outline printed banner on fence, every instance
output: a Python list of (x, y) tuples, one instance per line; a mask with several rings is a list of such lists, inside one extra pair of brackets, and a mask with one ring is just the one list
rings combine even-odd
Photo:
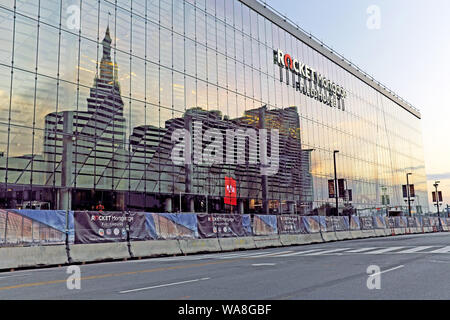
[(6, 217), (7, 219), (6, 212), (7, 211), (1, 210), (0, 211), (0, 246), (5, 243), (6, 227), (7, 227), (6, 222)]
[(361, 223), (359, 217), (355, 216), (351, 216), (350, 223), (350, 229), (353, 230), (361, 230)]
[(361, 229), (364, 230), (372, 230), (374, 229), (373, 224), (373, 218), (371, 217), (360, 217), (360, 221)]
[(302, 217), (301, 218), (301, 232), (309, 234), (318, 233), (320, 232), (320, 224), (319, 217), (317, 216), (310, 216), (306, 217), (304, 216)]
[(396, 227), (396, 222), (395, 217), (385, 217), (386, 225), (387, 228), (391, 228), (392, 229)]
[[(7, 245), (48, 244), (64, 244), (66, 239), (66, 212), (51, 211), (13, 210), (0, 210), (0, 234), (1, 236), (0, 245)], [(61, 219), (65, 223), (60, 222)]]
[(281, 234), (296, 234), (301, 233), (300, 226), (300, 216), (296, 215), (279, 215), (278, 218), (278, 232)]
[(252, 235), (252, 231), (251, 218), (250, 214), (246, 214), (242, 215), (242, 224), (245, 231), (247, 235), (251, 236)]
[(349, 221), (349, 217), (345, 216), (339, 217), (332, 216), (334, 217), (329, 217), (333, 225), (334, 230), (339, 232), (340, 231), (348, 231), (350, 227)]
[(130, 238), (131, 239), (145, 240), (150, 238), (145, 226), (145, 215), (141, 213), (109, 212), (102, 212), (76, 211), (74, 214), (75, 236), (75, 244), (101, 243), (104, 242), (119, 242), (127, 240), (127, 230), (129, 230)]
[(373, 227), (377, 229), (382, 229), (386, 228), (386, 222), (384, 218), (385, 217), (379, 216), (373, 216)]
[[(318, 216), (318, 220), (320, 225), (320, 230), (323, 232), (327, 232), (327, 221), (325, 216)], [(333, 231), (332, 229), (331, 231)]]
[(416, 228), (417, 224), (416, 226), (416, 219), (413, 217), (407, 217), (407, 224), (408, 228)]
[(334, 228), (333, 223), (331, 219), (331, 217), (319, 216), (319, 219), (322, 233), (323, 232), (334, 232)]
[(147, 231), (151, 239), (161, 240), (178, 239), (182, 239), (186, 238), (189, 239), (198, 238), (198, 230), (197, 215), (192, 213), (177, 214), (173, 213), (145, 213), (145, 222)]
[(430, 223), (432, 227), (438, 227), (439, 225), (439, 218), (437, 217), (430, 217)]
[(423, 227), (431, 227), (430, 218), (428, 217), (423, 217), (422, 219)]
[(407, 221), (406, 217), (402, 217), (404, 216), (400, 217), (395, 217), (395, 228), (406, 228), (407, 226)]
[(415, 217), (416, 225), (418, 228), (422, 228), (423, 224), (422, 223), (422, 217)]
[(241, 215), (217, 214), (197, 214), (198, 224), (199, 237), (203, 238), (213, 238), (240, 237), (244, 237), (249, 235), (243, 225), (243, 220)]
[(67, 229), (69, 236), (69, 242), (72, 243), (74, 242), (74, 211), (56, 210), (12, 210), (15, 212), (36, 222), (38, 222), (65, 234), (66, 230), (66, 223), (67, 225)]
[(277, 223), (277, 216), (273, 215), (254, 215), (253, 226), (253, 235), (259, 236), (260, 235), (271, 235), (278, 234)]

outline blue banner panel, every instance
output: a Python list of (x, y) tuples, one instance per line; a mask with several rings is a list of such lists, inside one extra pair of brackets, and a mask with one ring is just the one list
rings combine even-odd
[(407, 217), (402, 216), (400, 217), (395, 217), (395, 227), (398, 228), (406, 228), (407, 226)]
[(422, 219), (423, 227), (431, 227), (431, 225), (430, 218), (428, 217), (423, 217)]
[(422, 228), (423, 224), (422, 221), (422, 217), (415, 217), (416, 225), (417, 227)]
[(379, 216), (373, 216), (373, 227), (377, 229), (382, 229), (386, 228), (386, 222), (384, 218), (385, 217)]
[(251, 220), (251, 216), (248, 214), (244, 214), (246, 215), (242, 215), (242, 224), (246, 234), (250, 236), (252, 235), (252, 229)]
[(331, 217), (319, 216), (319, 220), (322, 233), (323, 232), (333, 232), (334, 230), (333, 225), (331, 219)]
[(361, 224), (360, 220), (358, 216), (351, 216), (350, 223), (350, 229), (353, 230), (361, 230)]
[(188, 239), (199, 238), (197, 219), (197, 215), (192, 213), (174, 214), (176, 213), (145, 213), (147, 231), (151, 239), (165, 240), (166, 239)]
[[(0, 210), (0, 245), (14, 246), (15, 245), (35, 245), (58, 244), (64, 244), (66, 240), (66, 211), (16, 210)], [(73, 226), (73, 218), (71, 221)], [(72, 241), (73, 239), (73, 231), (72, 233)]]
[(350, 230), (350, 228), (349, 217), (345, 216), (342, 216), (338, 217), (330, 217), (335, 231), (346, 231)]
[(48, 226), (61, 232), (66, 233), (66, 221), (67, 223), (67, 229), (69, 236), (69, 242), (72, 243), (74, 242), (74, 211), (56, 210), (11, 210), (21, 215), (29, 218), (35, 221)]
[(318, 216), (310, 216), (306, 217), (304, 216), (302, 217), (301, 218), (301, 232), (311, 234), (320, 232), (320, 221)]
[(275, 215), (254, 215), (253, 224), (253, 235), (259, 236), (260, 235), (271, 235), (278, 234), (277, 221), (277, 216)]

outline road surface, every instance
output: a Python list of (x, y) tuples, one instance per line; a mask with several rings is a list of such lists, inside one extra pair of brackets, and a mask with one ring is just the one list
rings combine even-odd
[[(67, 267), (28, 270), (0, 273), (0, 299), (110, 299), (131, 300), (148, 299), (183, 300), (250, 300), (279, 299), (283, 300), (314, 299), (450, 299), (450, 233), (435, 233), (381, 238), (362, 239), (310, 245), (221, 253), (146, 259), (129, 261), (89, 264), (80, 266), (80, 289), (69, 290), (67, 284)], [(368, 282), (371, 287), (375, 286), (381, 289), (368, 289)], [(369, 266), (375, 267), (368, 273)], [(77, 281), (68, 281), (73, 285)]]

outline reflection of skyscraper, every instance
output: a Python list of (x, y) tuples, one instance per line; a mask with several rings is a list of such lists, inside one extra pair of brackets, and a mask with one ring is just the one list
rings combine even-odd
[[(122, 175), (128, 161), (125, 146), (126, 121), (123, 115), (123, 103), (120, 93), (120, 87), (118, 81), (118, 68), (111, 58), (111, 45), (112, 41), (108, 27), (102, 42), (103, 48), (103, 54), (99, 67), (99, 71), (94, 80), (94, 84), (87, 99), (87, 111), (67, 111), (50, 113), (45, 118), (44, 154), (47, 162), (47, 170), (46, 185), (52, 185), (54, 179), (56, 186), (61, 185), (62, 189), (61, 194), (68, 194), (64, 187), (70, 188), (75, 186), (74, 176), (77, 176), (76, 187), (89, 188), (115, 189), (115, 178)], [(66, 206), (60, 204), (60, 208)]]

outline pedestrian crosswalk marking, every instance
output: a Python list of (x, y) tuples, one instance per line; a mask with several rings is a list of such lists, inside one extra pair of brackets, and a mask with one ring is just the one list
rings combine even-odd
[(298, 255), (306, 254), (308, 253), (320, 251), (322, 249), (312, 249), (314, 250), (300, 251), (299, 251), (291, 253), (280, 255), (282, 257), (286, 257)]
[(388, 247), (390, 248), (385, 248), (373, 251), (366, 252), (363, 254), (381, 254), (398, 250), (405, 248), (406, 247)]
[(443, 247), (443, 248), (431, 251), (430, 253), (450, 253), (450, 246), (445, 246), (447, 247)]
[(314, 256), (318, 255), (329, 254), (336, 253), (340, 251), (344, 251), (349, 249), (351, 248), (337, 248), (339, 249), (327, 250), (321, 252), (317, 252), (308, 254), (305, 255), (310, 256)]
[(405, 250), (403, 250), (396, 253), (398, 253), (402, 254), (407, 253), (415, 253), (431, 248), (433, 248), (433, 246), (420, 246), (413, 248)]
[(373, 249), (377, 249), (380, 247), (371, 247), (367, 248), (363, 248), (347, 251), (344, 253), (360, 253), (366, 251), (375, 250)]

